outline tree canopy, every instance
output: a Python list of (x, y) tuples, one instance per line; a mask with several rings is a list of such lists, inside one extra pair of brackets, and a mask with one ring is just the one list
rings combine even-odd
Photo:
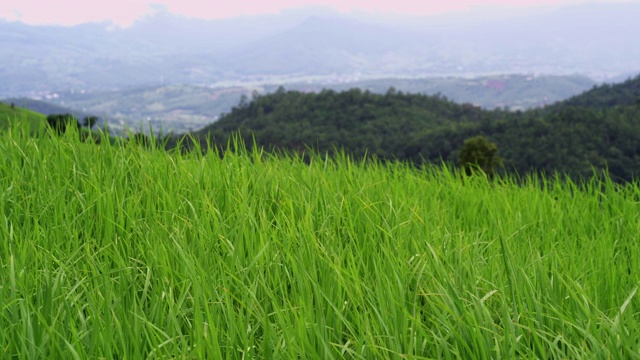
[(505, 170), (522, 174), (562, 172), (574, 178), (588, 177), (598, 170), (607, 171), (618, 181), (633, 180), (640, 172), (640, 101), (631, 101), (640, 98), (640, 76), (619, 85), (598, 87), (582, 95), (546, 108), (520, 112), (501, 110), (486, 111), (469, 104), (457, 104), (439, 95), (431, 96), (401, 93), (393, 89), (382, 95), (356, 89), (343, 92), (327, 90), (317, 93), (305, 93), (281, 89), (271, 94), (254, 97), (253, 101), (244, 101), (218, 121), (193, 134), (202, 146), (210, 142), (223, 151), (232, 134), (239, 134), (250, 147), (253, 143), (265, 149), (301, 152), (313, 149), (322, 153), (341, 150), (355, 157), (374, 156), (382, 160), (394, 160), (407, 161), (420, 166), (426, 162), (458, 162), (459, 151), (467, 139), (480, 136), (499, 147)]
[(490, 142), (481, 135), (465, 140), (464, 144), (459, 153), (459, 164), (465, 171), (467, 175), (472, 175), (476, 170), (480, 170), (490, 177), (493, 177), (496, 168), (501, 164), (501, 160), (498, 154), (498, 149), (495, 143)]

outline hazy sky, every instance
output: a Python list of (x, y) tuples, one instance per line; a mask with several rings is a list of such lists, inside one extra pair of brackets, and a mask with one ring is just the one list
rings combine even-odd
[(276, 13), (283, 9), (317, 5), (328, 6), (342, 12), (360, 11), (382, 13), (429, 14), (451, 11), (466, 10), (473, 7), (493, 6), (500, 5), (514, 7), (546, 5), (557, 5), (581, 3), (586, 0), (208, 0), (43, 0), (0, 0), (0, 18), (22, 21), (33, 24), (59, 24), (70, 25), (86, 22), (110, 20), (122, 25), (128, 25), (137, 18), (149, 12), (151, 4), (164, 4), (172, 13), (205, 18), (219, 18), (266, 13)]

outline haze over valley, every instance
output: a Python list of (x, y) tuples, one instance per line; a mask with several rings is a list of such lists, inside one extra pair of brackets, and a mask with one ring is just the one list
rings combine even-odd
[(161, 5), (126, 28), (107, 23), (90, 23), (73, 26), (38, 26), (0, 20), (0, 53), (3, 63), (0, 73), (0, 98), (30, 98), (100, 115), (116, 125), (138, 126), (143, 120), (162, 125), (169, 129), (188, 130), (204, 126), (230, 110), (244, 96), (272, 91), (279, 87), (309, 91), (358, 87), (380, 93), (393, 86), (399, 90), (432, 94), (439, 93), (453, 100), (487, 108), (504, 107), (522, 109), (541, 106), (576, 95), (598, 83), (622, 81), (640, 71), (640, 25), (636, 15), (640, 13), (640, 2), (522, 8), (486, 7), (429, 16), (386, 16), (363, 13), (341, 13), (329, 8), (313, 7), (282, 11), (278, 14), (256, 15), (214, 20), (202, 20), (173, 14)]

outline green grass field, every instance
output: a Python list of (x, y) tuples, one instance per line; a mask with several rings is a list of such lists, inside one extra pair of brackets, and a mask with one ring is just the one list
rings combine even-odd
[(39, 129), (45, 124), (46, 120), (46, 116), (42, 114), (17, 107), (13, 107), (9, 104), (0, 103), (0, 130), (6, 130), (10, 123), (14, 122), (17, 118), (18, 119), (27, 123), (34, 131)]
[(260, 154), (180, 155), (128, 146), (94, 145), (77, 142), (77, 136), (32, 138), (13, 128), (0, 133), (0, 347), (0, 358), (39, 359), (67, 358), (86, 359), (342, 359), (516, 359), (640, 359), (640, 309), (637, 291), (640, 278), (640, 189), (635, 185), (617, 186), (608, 181), (593, 181), (581, 187), (569, 183), (491, 182), (479, 177), (463, 181), (445, 168), (418, 170), (402, 165), (357, 164), (344, 159), (329, 162), (318, 156), (308, 165), (295, 158), (277, 158)]

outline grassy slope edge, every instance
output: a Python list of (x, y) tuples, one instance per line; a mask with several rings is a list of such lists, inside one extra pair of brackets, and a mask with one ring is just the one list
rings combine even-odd
[(45, 123), (46, 117), (45, 115), (32, 111), (9, 105), (10, 104), (0, 103), (0, 130), (7, 128), (11, 122), (16, 120), (21, 121), (26, 121), (32, 130), (38, 129)]

